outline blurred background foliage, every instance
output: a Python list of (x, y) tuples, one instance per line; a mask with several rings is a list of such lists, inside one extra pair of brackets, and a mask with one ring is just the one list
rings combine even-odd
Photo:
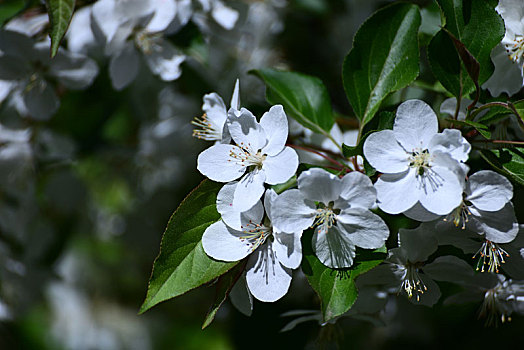
[[(340, 116), (340, 124), (347, 128), (354, 126), (340, 76), (343, 59), (351, 47), (353, 35), (365, 18), (389, 1), (351, 0), (277, 0), (264, 3), (255, 1), (232, 1), (227, 3), (240, 12), (239, 24), (231, 33), (217, 27), (213, 36), (205, 40), (198, 27), (191, 23), (169, 38), (191, 56), (182, 66), (182, 77), (170, 83), (162, 82), (143, 69), (132, 85), (121, 91), (115, 91), (111, 86), (106, 63), (100, 61), (100, 74), (86, 91), (59, 91), (61, 104), (57, 113), (47, 122), (20, 118), (2, 104), (0, 111), (0, 122), (32, 128), (31, 145), (34, 156), (17, 176), (21, 183), (15, 198), (0, 188), (0, 318), (0, 349), (265, 349), (338, 348), (391, 349), (409, 346), (432, 348), (514, 347), (524, 324), (519, 318), (498, 328), (483, 328), (484, 321), (477, 319), (479, 305), (449, 306), (438, 305), (431, 309), (411, 304), (400, 296), (387, 312), (391, 315), (387, 326), (374, 320), (345, 318), (322, 327), (316, 322), (302, 323), (284, 334), (279, 331), (293, 318), (281, 316), (289, 310), (318, 310), (318, 299), (298, 272), (288, 295), (274, 304), (255, 303), (253, 316), (249, 318), (236, 311), (228, 300), (218, 313), (214, 324), (202, 332), (201, 325), (214, 296), (214, 286), (204, 287), (158, 306), (140, 316), (136, 314), (144, 298), (153, 260), (158, 253), (161, 236), (169, 217), (182, 199), (203, 177), (196, 171), (196, 156), (207, 144), (192, 138), (190, 121), (201, 114), (202, 95), (216, 90), (228, 102), (236, 77), (240, 78), (242, 104), (259, 114), (266, 109), (263, 83), (246, 73), (251, 68), (280, 67), (320, 77), (329, 89), (334, 109)], [(428, 86), (413, 85), (389, 97), (385, 105), (393, 108), (399, 101), (416, 97), (430, 102), (436, 111), (445, 95), (422, 60), (421, 80)], [(423, 19), (420, 41), (425, 44), (440, 27), (438, 7), (432, 1), (415, 1), (422, 7)], [(18, 14), (43, 11), (39, 1), (8, 0), (0, 3), (0, 23)], [(515, 202), (517, 214), (522, 223), (524, 204)], [(457, 287), (442, 283), (443, 295)], [(256, 5), (261, 8), (248, 19), (248, 11)], [(93, 1), (78, 1), (80, 7)], [(257, 20), (259, 28), (249, 21)]]

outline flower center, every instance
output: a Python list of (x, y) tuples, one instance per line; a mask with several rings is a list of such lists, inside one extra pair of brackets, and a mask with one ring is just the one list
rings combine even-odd
[(524, 36), (520, 35), (516, 35), (515, 40), (513, 44), (506, 44), (505, 46), (509, 57), (512, 61), (516, 63), (520, 63), (522, 56), (523, 58), (524, 52)]
[(161, 37), (161, 33), (151, 33), (144, 29), (136, 32), (133, 38), (135, 46), (141, 51), (145, 54), (148, 55), (152, 53), (154, 49), (159, 49), (158, 41)]
[(418, 302), (420, 301), (420, 297), (427, 289), (426, 285), (425, 285), (420, 277), (418, 271), (421, 263), (416, 264), (407, 262), (406, 269), (403, 280), (401, 286), (407, 294), (410, 299), (415, 295)]
[(206, 112), (200, 117), (196, 117), (190, 123), (200, 128), (194, 129), (192, 135), (197, 138), (209, 141), (218, 141), (222, 140), (222, 131), (215, 125), (208, 120)]
[(254, 168), (253, 170), (258, 169), (259, 171), (262, 167), (267, 155), (263, 154), (261, 150), (255, 152), (252, 148), (249, 142), (246, 146), (244, 143), (240, 143), (240, 145), (234, 149), (230, 151), (230, 158), (232, 158), (227, 161), (236, 161), (243, 166), (250, 166)]
[(494, 272), (498, 273), (501, 264), (505, 263), (504, 257), (509, 257), (509, 254), (502, 248), (495, 243), (488, 240), (485, 240), (481, 247), (473, 257), (475, 258), (480, 255), (477, 265), (476, 270), (481, 270), (481, 272), (485, 272), (485, 266), (488, 265), (487, 271), (492, 273)]
[(433, 158), (427, 149), (416, 149), (411, 152), (409, 159), (409, 166), (416, 169), (416, 174), (419, 184), (419, 188), (423, 188), (423, 190), (427, 193), (428, 185), (434, 193), (442, 184), (442, 178), (435, 172), (430, 168), (432, 167), (430, 163), (433, 159)]
[(320, 203), (316, 211), (316, 215), (315, 219), (313, 223), (310, 227), (312, 228), (317, 226), (317, 233), (327, 233), (330, 228), (336, 223), (336, 215), (341, 211), (337, 209), (333, 209), (334, 202), (330, 202), (327, 207), (322, 203)]
[(463, 201), (459, 206), (452, 211), (447, 217), (442, 220), (447, 221), (452, 221), (455, 225), (457, 227), (462, 224), (461, 229), (465, 229), (466, 224), (469, 220), (469, 215), (471, 215), (471, 212), (468, 207)]
[(266, 241), (267, 238), (272, 235), (272, 228), (264, 225), (255, 223), (250, 220), (248, 224), (242, 227), (243, 234), (240, 238), (240, 240), (250, 246), (251, 251), (255, 250)]
[(498, 285), (493, 288), (486, 291), (485, 293), (483, 302), (479, 314), (479, 318), (486, 318), (485, 325), (488, 326), (498, 325), (499, 319), (503, 323), (511, 321), (511, 317), (507, 313), (503, 306), (499, 303), (498, 295), (499, 291), (504, 287), (499, 283)]

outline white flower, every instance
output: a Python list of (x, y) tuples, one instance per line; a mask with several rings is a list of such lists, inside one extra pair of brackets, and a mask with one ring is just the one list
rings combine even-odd
[(500, 14), (504, 21), (506, 30), (505, 35), (501, 43), (492, 52), (491, 57), (496, 69), (493, 74), (487, 82), (482, 87), (489, 89), (493, 96), (497, 96), (504, 92), (512, 95), (519, 91), (523, 85), (523, 66), (524, 62), (523, 58), (524, 52), (524, 7), (521, 0), (501, 0), (495, 9)]
[[(228, 111), (222, 98), (216, 93), (205, 94), (203, 99), (204, 101), (202, 108), (205, 113), (200, 118), (196, 118), (190, 123), (201, 128), (193, 130), (193, 136), (202, 139), (209, 141), (216, 141), (225, 144), (230, 143), (231, 137), (226, 124), (228, 116)], [(240, 113), (239, 88), (239, 80), (237, 79), (231, 100), (229, 112), (238, 117)]]
[[(507, 243), (511, 241), (516, 237), (519, 228), (513, 207), (510, 201), (513, 196), (513, 185), (503, 176), (490, 170), (484, 170), (475, 173), (469, 177), (464, 191), (463, 200), (444, 220), (453, 222), (457, 227), (461, 226), (479, 234), (484, 235), (487, 240), (493, 243)], [(440, 217), (431, 213), (426, 210), (420, 205), (416, 205), (404, 213), (406, 216), (419, 221), (432, 221)]]
[(228, 182), (241, 178), (235, 190), (233, 204), (236, 211), (244, 211), (252, 207), (261, 197), (264, 192), (264, 183), (271, 185), (283, 183), (293, 176), (298, 167), (298, 156), (294, 150), (285, 146), (288, 134), (287, 118), (281, 105), (276, 105), (263, 115), (259, 123), (249, 110), (242, 108), (238, 117), (228, 118), (228, 128), (232, 138), (236, 145), (222, 144), (217, 144), (203, 151), (198, 157), (197, 169), (205, 176), (215, 181), (222, 182)]
[[(217, 198), (217, 207), (222, 214), (223, 220), (217, 222), (208, 227), (204, 233), (202, 240), (204, 251), (212, 258), (225, 261), (237, 261), (249, 256), (246, 268), (246, 277), (247, 285), (251, 294), (261, 301), (271, 302), (279, 299), (287, 293), (292, 277), (291, 270), (297, 268), (300, 264), (302, 256), (300, 238), (300, 234), (280, 232), (271, 224), (271, 220), (274, 215), (272, 208), (277, 195), (273, 190), (267, 190), (264, 201), (267, 217), (264, 221), (264, 208), (259, 200), (252, 208), (245, 212), (238, 212), (232, 205), (235, 190), (236, 182), (223, 186)], [(233, 220), (233, 227), (229, 226), (231, 217), (238, 217), (238, 222)]]
[(284, 231), (294, 230), (303, 231), (310, 227), (316, 226), (312, 241), (313, 248), (320, 261), (327, 266), (333, 268), (345, 268), (352, 266), (355, 255), (355, 246), (367, 249), (376, 249), (383, 245), (389, 234), (389, 230), (381, 218), (369, 210), (376, 201), (376, 192), (369, 178), (358, 172), (347, 173), (342, 179), (322, 169), (314, 168), (302, 173), (298, 179), (298, 189), (291, 189), (280, 195), (275, 204), (274, 225)]
[(464, 178), (467, 168), (462, 162), (466, 161), (471, 147), (458, 130), (447, 129), (438, 134), (438, 120), (432, 109), (425, 102), (418, 100), (410, 100), (401, 104), (398, 108), (393, 130), (384, 130), (371, 134), (364, 143), (364, 154), (369, 163), (382, 174), (374, 185), (377, 190), (378, 202), (379, 207), (387, 213), (396, 214), (404, 212), (419, 203), (430, 212), (440, 215), (447, 214), (461, 203), (464, 183)]
[(90, 85), (98, 73), (98, 68), (95, 62), (86, 56), (73, 53), (60, 49), (52, 60), (49, 55), (49, 41), (35, 43), (32, 39), (21, 33), (5, 30), (0, 30), (0, 80), (4, 81), (0, 86), (0, 95), (5, 96), (10, 93), (13, 104), (19, 113), (24, 116), (30, 116), (35, 119), (42, 120), (49, 119), (58, 108), (59, 101), (54, 88), (49, 82), (56, 80), (67, 88), (72, 89), (84, 89)]
[(109, 67), (110, 76), (115, 89), (120, 90), (130, 84), (138, 74), (140, 53), (144, 58), (151, 71), (165, 81), (171, 81), (177, 79), (181, 74), (180, 66), (186, 58), (171, 43), (163, 38), (162, 32), (167, 29), (176, 16), (177, 3), (173, 0), (129, 0), (125, 1), (111, 0), (100, 0), (93, 5), (92, 12), (92, 26), (95, 37), (100, 37), (105, 43), (106, 53), (111, 56)]

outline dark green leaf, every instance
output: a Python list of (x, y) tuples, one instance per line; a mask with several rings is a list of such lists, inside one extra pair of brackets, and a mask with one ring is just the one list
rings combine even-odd
[(260, 69), (249, 72), (261, 78), (266, 83), (266, 98), (270, 104), (282, 104), (286, 112), (304, 126), (315, 132), (323, 134), (329, 133), (335, 122), (328, 91), (320, 79), (310, 76), (294, 72), (279, 71), (272, 69)]
[(10, 0), (12, 1), (0, 2), (0, 25), (2, 25), (16, 15), (25, 9), (29, 4), (24, 0)]
[[(428, 48), (428, 53), (430, 65), (434, 74), (444, 87), (456, 97), (468, 94), (475, 90), (474, 82), (467, 73), (476, 69), (470, 59), (465, 56), (470, 55), (479, 63), (478, 84), (482, 84), (492, 75), (494, 67), (490, 57), (491, 51), (501, 40), (504, 35), (505, 29), (502, 19), (487, 1), (477, 1), (437, 0), (446, 21), (445, 30), (439, 31), (431, 41)], [(462, 64), (452, 39), (445, 31), (449, 31), (459, 42), (463, 44), (468, 53), (462, 56), (469, 68)]]
[(482, 157), (499, 172), (507, 176), (515, 182), (523, 186), (524, 186), (524, 147), (517, 147), (513, 148), (506, 148), (498, 150), (485, 150), (481, 152)]
[(233, 287), (238, 280), (244, 270), (246, 264), (245, 260), (244, 263), (239, 264), (225, 274), (219, 277), (216, 286), (215, 300), (208, 313), (206, 317), (202, 326), (202, 329), (204, 329), (210, 325), (213, 321), (217, 312), (231, 291)]
[(54, 57), (58, 51), (59, 45), (67, 30), (73, 14), (75, 4), (75, 0), (46, 0), (46, 5), (51, 27), (50, 37), (51, 39), (51, 57)]
[(324, 323), (348, 311), (357, 299), (358, 293), (355, 283), (355, 279), (360, 275), (368, 271), (382, 262), (386, 256), (386, 251), (385, 247), (373, 251), (357, 249), (357, 254), (352, 267), (348, 269), (331, 269), (322, 264), (314, 254), (311, 244), (312, 230), (304, 232), (302, 243), (303, 245), (303, 254), (302, 269), (306, 276), (309, 283), (320, 298), (321, 302), (321, 307)]
[(185, 293), (190, 290), (209, 282), (225, 273), (235, 266), (238, 262), (227, 263), (214, 260), (208, 257), (202, 247), (201, 238), (206, 228), (221, 218), (216, 209), (216, 197), (221, 185), (205, 179), (201, 184), (186, 197), (172, 216), (163, 235), (159, 256), (155, 260), (146, 298), (139, 311), (142, 313), (161, 302)]
[(421, 21), (421, 17), (417, 6), (410, 4), (398, 3), (379, 10), (362, 25), (355, 36), (353, 47), (345, 59), (343, 66), (343, 82), (347, 96), (356, 115), (361, 120), (361, 127), (371, 120), (379, 108), (381, 103), (389, 94), (410, 84), (419, 75), (419, 62), (418, 31)]
[(468, 120), (463, 120), (445, 119), (449, 122), (456, 125), (459, 125), (467, 127), (472, 127), (478, 131), (481, 135), (487, 139), (491, 138), (491, 134), (489, 130), (488, 131), (488, 126), (481, 123), (476, 122)]

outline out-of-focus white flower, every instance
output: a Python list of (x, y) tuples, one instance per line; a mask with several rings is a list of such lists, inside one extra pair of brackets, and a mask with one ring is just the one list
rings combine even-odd
[(398, 108), (393, 130), (385, 130), (373, 133), (366, 140), (364, 144), (364, 156), (374, 168), (383, 173), (374, 185), (377, 190), (379, 207), (386, 212), (393, 214), (403, 213), (418, 203), (431, 212), (440, 215), (448, 214), (461, 203), (466, 166), (463, 162), (467, 160), (471, 147), (458, 130), (445, 129), (442, 133), (438, 133), (438, 122), (437, 117), (433, 111), (425, 102), (418, 100), (410, 100), (401, 104)]

